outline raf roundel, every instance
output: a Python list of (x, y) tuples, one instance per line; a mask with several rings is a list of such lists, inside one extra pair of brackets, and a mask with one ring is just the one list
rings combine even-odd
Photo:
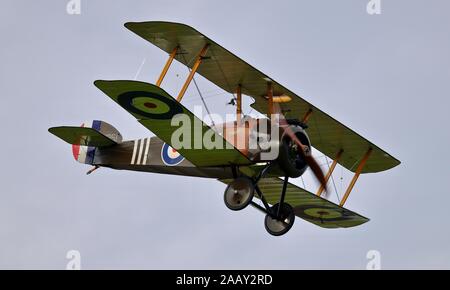
[(184, 159), (184, 157), (177, 151), (171, 147), (166, 143), (164, 143), (162, 147), (161, 154), (162, 161), (167, 165), (170, 166), (174, 166), (180, 164)]
[(118, 102), (122, 107), (131, 112), (150, 119), (170, 119), (177, 114), (184, 112), (180, 104), (174, 100), (168, 98), (158, 94), (146, 91), (130, 91), (122, 94), (118, 96)]
[(346, 210), (344, 209), (338, 210), (334, 208), (326, 206), (302, 205), (294, 207), (294, 210), (296, 214), (303, 218), (322, 222), (325, 220), (329, 222), (333, 222), (344, 221), (348, 219)]

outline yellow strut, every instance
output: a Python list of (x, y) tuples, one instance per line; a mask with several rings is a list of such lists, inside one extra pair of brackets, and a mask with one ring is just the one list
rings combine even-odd
[(177, 97), (177, 101), (180, 102), (184, 95), (197, 70), (201, 63), (206, 53), (208, 48), (208, 44), (206, 44), (202, 49), (198, 55), (193, 67), (192, 68), (189, 75), (184, 84), (182, 88)]
[(341, 208), (345, 203), (355, 184), (367, 161), (372, 151), (372, 147), (371, 149), (370, 147), (363, 157), (358, 166), (355, 172), (355, 174), (350, 183), (340, 203)]
[(178, 48), (178, 46), (176, 46), (171, 53), (168, 60), (167, 61), (156, 83), (156, 86), (160, 86), (171, 64), (176, 55)]
[(302, 120), (302, 123), (306, 124), (311, 116), (313, 111), (312, 109), (309, 109), (305, 114)]
[(270, 81), (267, 85), (267, 89), (268, 105), (268, 116), (270, 120), (272, 114), (274, 113), (273, 96), (273, 89), (272, 84)]
[(236, 108), (237, 122), (238, 127), (241, 121), (242, 107), (242, 100), (241, 89), (241, 85), (239, 84), (237, 88), (237, 101), (236, 105), (238, 106)]
[[(337, 154), (325, 177), (325, 184), (327, 183), (333, 172), (343, 152), (342, 148)], [(316, 194), (318, 196), (320, 196), (325, 188), (322, 183), (322, 185), (319, 188)]]

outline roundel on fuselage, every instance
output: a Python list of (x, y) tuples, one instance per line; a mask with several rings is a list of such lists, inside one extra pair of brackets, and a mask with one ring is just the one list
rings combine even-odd
[(184, 158), (181, 154), (166, 143), (164, 143), (161, 150), (161, 156), (162, 160), (166, 165), (170, 166), (174, 166), (180, 164), (184, 159)]

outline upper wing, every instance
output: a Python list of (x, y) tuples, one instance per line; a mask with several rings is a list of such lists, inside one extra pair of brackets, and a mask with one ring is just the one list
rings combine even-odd
[(334, 158), (338, 151), (343, 150), (339, 163), (346, 168), (352, 171), (356, 170), (356, 165), (369, 148), (373, 148), (371, 154), (363, 170), (362, 173), (383, 171), (400, 164), (398, 160), (352, 130), (317, 108), (305, 100), (284, 87), (207, 37), (191, 27), (183, 24), (166, 22), (150, 22), (130, 23), (124, 24), (127, 28), (143, 38), (169, 53), (177, 46), (181, 47), (175, 59), (192, 68), (193, 60), (205, 44), (210, 44), (205, 59), (200, 66), (197, 72), (226, 91), (235, 93), (237, 86), (241, 85), (243, 94), (253, 97), (255, 101), (252, 107), (265, 114), (267, 106), (266, 94), (268, 80), (272, 83), (274, 96), (289, 95), (292, 101), (279, 104), (283, 110), (289, 110), (288, 116), (301, 119), (308, 111), (312, 110), (307, 131), (314, 147), (323, 153)]
[(117, 143), (98, 131), (92, 128), (65, 126), (64, 126), (54, 127), (48, 129), (49, 132), (60, 138), (70, 144), (87, 146), (100, 147), (104, 147), (111, 146), (117, 144)]
[[(329, 201), (311, 193), (293, 184), (289, 183), (286, 191), (285, 202), (289, 203), (294, 209), (296, 216), (324, 228), (344, 228), (358, 226), (370, 220), (356, 213), (339, 206)], [(275, 177), (273, 178), (264, 178), (259, 181), (258, 185), (265, 197), (268, 203), (273, 205), (279, 202), (280, 195), (283, 185), (283, 180)], [(221, 181), (227, 184), (233, 180), (230, 179), (222, 179)]]
[[(179, 126), (171, 126), (172, 117), (178, 114), (184, 114), (189, 120), (192, 125), (196, 123), (200, 125), (201, 131), (196, 133), (193, 129), (194, 126), (189, 126), (190, 130), (191, 138), (187, 138), (189, 144), (185, 148), (177, 149), (177, 151), (192, 163), (197, 166), (221, 166), (233, 164), (238, 165), (247, 165), (252, 163), (242, 153), (226, 141), (216, 132), (209, 127), (162, 89), (152, 84), (136, 81), (108, 81), (98, 80), (93, 83), (107, 95), (135, 117), (137, 118), (140, 123), (153, 132), (166, 143), (172, 145), (172, 135)], [(215, 144), (221, 143), (218, 149), (209, 150), (203, 147), (202, 138), (208, 130), (211, 134)]]

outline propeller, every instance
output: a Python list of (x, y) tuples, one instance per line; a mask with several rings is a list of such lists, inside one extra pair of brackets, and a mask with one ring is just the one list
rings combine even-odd
[(293, 142), (297, 145), (299, 149), (298, 151), (301, 156), (305, 161), (311, 170), (312, 170), (313, 174), (320, 184), (324, 189), (326, 195), (328, 193), (327, 189), (326, 180), (323, 172), (316, 159), (312, 156), (312, 152), (308, 146), (303, 144), (292, 130), (287, 121), (284, 115), (281, 111), (280, 106), (276, 103), (274, 103), (274, 111), (279, 114), (280, 118), (279, 123), (280, 121), (280, 126), (283, 130), (285, 134), (289, 136)]

